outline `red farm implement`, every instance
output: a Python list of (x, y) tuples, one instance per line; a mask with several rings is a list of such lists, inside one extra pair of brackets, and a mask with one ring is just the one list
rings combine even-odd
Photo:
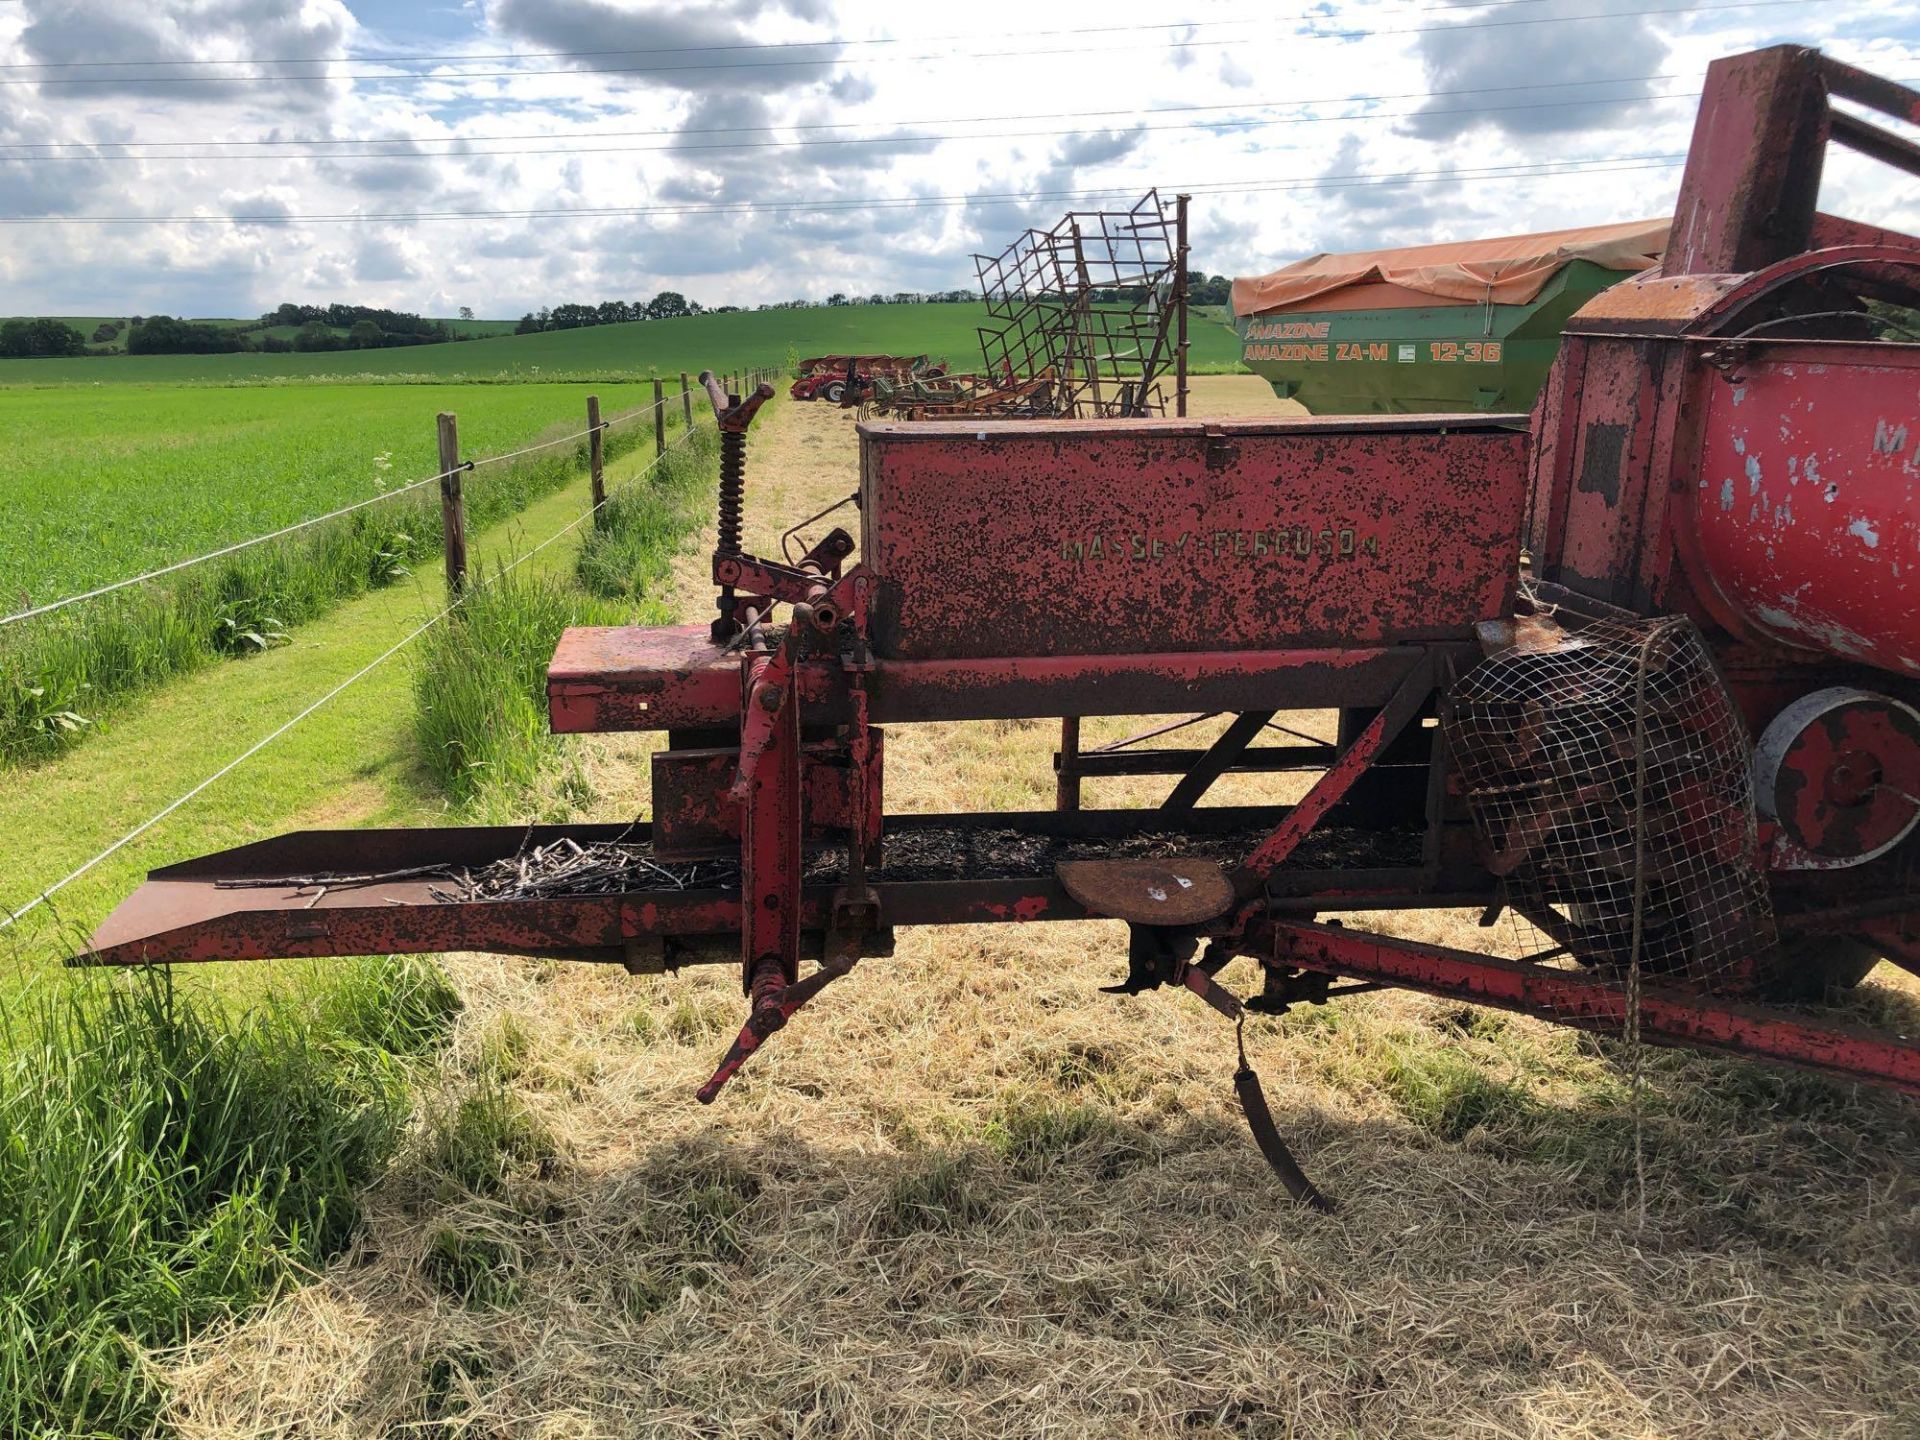
[[(700, 1097), (710, 1100), (750, 1053), (906, 926), (1110, 919), (1130, 927), (1120, 991), (1184, 986), (1230, 1019), (1389, 985), (1920, 1092), (1920, 1046), (1781, 1003), (1855, 980), (1875, 954), (1920, 970), (1914, 829), (1920, 810), (1919, 350), (1885, 319), (1920, 302), (1920, 241), (1815, 211), (1828, 140), (1920, 174), (1920, 149), (1831, 100), (1920, 120), (1920, 95), (1801, 49), (1782, 46), (1711, 66), (1665, 262), (1580, 311), (1534, 415), (1224, 422), (1115, 418), (863, 424), (859, 537), (833, 529), (796, 560), (741, 550), (745, 430), (765, 396), (714, 396), (724, 441), (711, 625), (570, 630), (548, 674), (555, 732), (660, 731), (650, 824), (296, 834), (158, 870), (99, 930), (87, 960), (109, 964), (470, 949), (602, 961), (649, 973), (712, 960), (739, 966), (748, 1019)], [(899, 816), (884, 803), (885, 732), (896, 725), (1034, 717), (1062, 721), (1057, 809)], [(1536, 954), (1512, 960), (1340, 924), (1341, 915), (1469, 906), (1518, 914), (1543, 938)], [(1081, 716), (1231, 715), (1212, 743), (1079, 747)], [(1155, 810), (1083, 807), (1082, 787), (1121, 774), (1168, 776), (1171, 792)], [(1200, 806), (1218, 777), (1291, 773), (1293, 804)], [(1236, 1084), (1262, 1147), (1297, 1197), (1320, 1199), (1285, 1155), (1250, 1070)], [(1337, 740), (1263, 743), (1277, 714), (1337, 710)], [(1250, 997), (1226, 988), (1229, 963), (1250, 964)]]
[(835, 405), (852, 402), (871, 392), (877, 380), (892, 384), (908, 383), (918, 377), (939, 377), (946, 373), (945, 363), (931, 364), (926, 355), (906, 356), (880, 354), (846, 355), (835, 354), (804, 359), (798, 364), (796, 377), (789, 391), (790, 398), (803, 401), (822, 400)]

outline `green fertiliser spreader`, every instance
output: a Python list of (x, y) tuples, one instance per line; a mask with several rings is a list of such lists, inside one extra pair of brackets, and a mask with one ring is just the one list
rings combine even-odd
[(1295, 400), (1314, 414), (1523, 411), (1530, 407), (1559, 348), (1564, 323), (1600, 291), (1659, 262), (1670, 222), (1660, 220), (1470, 241), (1311, 257), (1264, 276), (1234, 280), (1231, 303), (1245, 363), (1283, 398)]

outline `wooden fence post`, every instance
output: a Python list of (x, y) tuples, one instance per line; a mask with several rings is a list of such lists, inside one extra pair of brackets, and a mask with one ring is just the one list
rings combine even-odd
[(680, 372), (684, 425), (690, 430), (693, 423), (691, 392), (687, 372)]
[(654, 424), (656, 443), (656, 458), (664, 455), (666, 450), (665, 429), (665, 404), (662, 380), (656, 377), (652, 381), (654, 402)]
[(437, 419), (446, 584), (450, 600), (462, 592), (466, 583), (467, 561), (462, 475), (456, 417), (453, 413), (441, 412)]
[(597, 394), (587, 396), (587, 418), (589, 430), (589, 446), (591, 497), (595, 525), (600, 526), (605, 522), (604, 447), (599, 398)]

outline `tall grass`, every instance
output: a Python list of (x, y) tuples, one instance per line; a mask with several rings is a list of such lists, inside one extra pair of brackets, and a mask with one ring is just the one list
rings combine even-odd
[(342, 1248), (356, 1227), (355, 1194), (393, 1154), (410, 1111), (406, 1059), (435, 1049), (460, 1005), (444, 978), (429, 965), (391, 960), (358, 964), (297, 999), (271, 999), (238, 1016), (180, 994), (158, 972), (72, 982), (30, 991), (4, 1017), (11, 1039), (0, 1062), (0, 1434), (27, 1437), (131, 1436), (151, 1431), (163, 1398), (142, 1352), (176, 1345)]
[[(51, 756), (86, 736), (119, 700), (222, 658), (252, 654), (284, 642), (290, 629), (361, 593), (401, 578), (442, 549), (438, 492), (431, 486), (291, 537), (213, 561), (156, 584), (112, 596), (0, 631), (0, 766), (25, 764)], [(469, 529), (484, 528), (565, 485), (586, 462), (585, 441), (472, 472), (463, 486)], [(634, 422), (606, 433), (609, 459), (651, 439), (648, 425)]]
[(611, 496), (596, 526), (588, 530), (572, 577), (503, 570), (477, 586), (446, 622), (424, 637), (414, 666), (415, 732), (423, 765), (430, 779), (457, 803), (473, 807), (488, 796), (513, 797), (534, 788), (556, 749), (547, 732), (546, 669), (562, 630), (575, 625), (660, 624), (673, 617), (657, 593), (668, 577), (673, 554), (709, 513), (718, 441), (710, 428), (701, 428)]
[[(712, 428), (701, 428), (669, 451), (660, 462), (609, 497), (598, 524), (584, 541), (576, 563), (576, 578), (589, 593), (612, 599), (653, 602), (670, 577), (672, 560), (687, 537), (700, 528), (712, 510), (718, 437)], [(646, 623), (664, 623), (669, 617), (664, 613)]]
[(422, 763), (429, 779), (457, 803), (472, 804), (486, 791), (517, 792), (534, 786), (550, 749), (546, 703), (546, 669), (561, 632), (570, 625), (626, 623), (631, 608), (584, 594), (557, 577), (522, 570), (498, 572), (473, 588), (462, 605), (423, 638), (414, 662), (415, 732)]

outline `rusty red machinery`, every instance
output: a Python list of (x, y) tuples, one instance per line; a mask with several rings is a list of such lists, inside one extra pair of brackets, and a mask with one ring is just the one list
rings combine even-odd
[(920, 376), (940, 376), (946, 373), (945, 361), (931, 364), (927, 355), (905, 356), (885, 354), (833, 354), (800, 360), (789, 394), (792, 399), (804, 401), (822, 400), (837, 405), (871, 391), (877, 378), (903, 384)]
[[(700, 1096), (710, 1100), (750, 1053), (905, 926), (1113, 919), (1130, 927), (1122, 992), (1185, 986), (1231, 1019), (1391, 985), (1920, 1092), (1920, 1046), (1783, 1002), (1857, 979), (1874, 956), (1920, 971), (1913, 837), (1920, 801), (1920, 347), (1903, 328), (1920, 298), (1920, 240), (1819, 214), (1813, 205), (1829, 140), (1920, 175), (1920, 149), (1833, 100), (1920, 121), (1920, 95), (1800, 48), (1781, 46), (1711, 66), (1664, 264), (1582, 310), (1534, 415), (1283, 421), (1096, 420), (862, 425), (858, 536), (836, 528), (773, 559), (742, 550), (746, 428), (769, 391), (713, 398), (723, 438), (714, 619), (698, 626), (569, 630), (550, 664), (550, 716), (555, 732), (660, 731), (650, 824), (294, 834), (160, 870), (99, 929), (89, 961), (117, 963), (477, 949), (610, 962), (644, 974), (714, 960), (739, 965), (749, 1018)], [(901, 816), (884, 803), (886, 734), (895, 725), (1057, 718), (1059, 805), (1046, 811)], [(1518, 960), (1373, 931), (1404, 910), (1465, 907), (1518, 913), (1549, 945)], [(1211, 744), (1183, 747), (1171, 722), (1124, 746), (1080, 748), (1083, 716), (1231, 715)], [(1260, 1144), (1296, 1197), (1322, 1202), (1285, 1153), (1244, 1056), (1236, 1084)], [(1166, 775), (1172, 785), (1158, 809), (1088, 808), (1083, 787), (1113, 775)], [(1291, 776), (1292, 804), (1201, 805), (1227, 774)], [(1338, 739), (1269, 743), (1279, 715), (1338, 711)], [(1255, 980), (1244, 1000), (1222, 978), (1237, 960)], [(527, 857), (561, 858), (529, 884)]]

